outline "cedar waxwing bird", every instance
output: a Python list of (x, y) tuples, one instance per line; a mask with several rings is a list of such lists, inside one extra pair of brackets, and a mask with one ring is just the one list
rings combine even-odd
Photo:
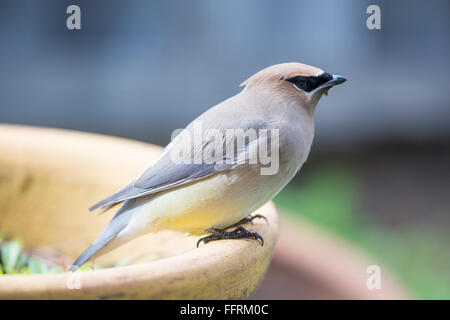
[[(75, 270), (92, 257), (103, 254), (140, 235), (165, 229), (200, 235), (209, 233), (197, 243), (223, 239), (253, 239), (263, 241), (260, 235), (249, 231), (240, 225), (260, 215), (248, 216), (254, 211), (270, 200), (294, 177), (308, 157), (314, 134), (314, 110), (321, 96), (333, 86), (347, 81), (342, 77), (330, 74), (314, 67), (298, 63), (284, 63), (265, 68), (242, 83), (244, 89), (234, 96), (209, 109), (194, 120), (169, 143), (157, 159), (134, 180), (116, 193), (93, 206), (90, 210), (111, 207), (115, 204), (123, 202), (122, 206), (98, 237), (74, 263), (69, 270)], [(231, 227), (237, 227), (232, 231), (225, 231)]]

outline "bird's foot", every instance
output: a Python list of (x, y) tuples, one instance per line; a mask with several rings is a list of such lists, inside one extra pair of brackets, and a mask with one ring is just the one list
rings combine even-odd
[(257, 218), (261, 218), (265, 220), (268, 224), (268, 221), (266, 217), (262, 215), (258, 214), (254, 214), (256, 215), (250, 216), (245, 217), (236, 223), (226, 228), (229, 228), (236, 227), (249, 222), (252, 223), (253, 219)]
[(248, 239), (261, 240), (261, 245), (264, 246), (264, 241), (262, 237), (258, 233), (247, 230), (241, 226), (240, 226), (232, 231), (228, 231), (220, 229), (214, 228), (207, 229), (207, 231), (211, 233), (210, 235), (199, 239), (197, 243), (197, 248), (201, 242), (207, 243), (213, 241), (227, 239)]

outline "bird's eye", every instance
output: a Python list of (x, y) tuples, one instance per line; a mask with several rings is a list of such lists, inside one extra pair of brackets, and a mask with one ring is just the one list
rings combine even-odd
[(332, 79), (331, 75), (327, 73), (323, 73), (317, 76), (298, 76), (287, 79), (285, 80), (290, 82), (299, 90), (301, 90), (309, 93), (315, 89), (320, 85)]
[(290, 82), (298, 89), (306, 92), (310, 92), (311, 91), (315, 88), (315, 84), (313, 80), (308, 77), (299, 76), (289, 79), (286, 80)]
[(304, 83), (304, 85), (307, 90), (308, 91), (312, 90), (312, 86), (313, 86), (312, 82), (309, 80), (305, 80)]

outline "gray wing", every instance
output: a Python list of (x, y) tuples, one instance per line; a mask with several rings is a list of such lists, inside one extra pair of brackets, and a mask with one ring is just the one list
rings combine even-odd
[[(162, 153), (149, 168), (146, 169), (137, 179), (106, 199), (96, 204), (90, 208), (91, 211), (101, 207), (107, 207), (123, 201), (155, 193), (208, 177), (216, 173), (232, 169), (241, 163), (242, 155), (257, 144), (257, 139), (253, 139), (246, 140), (242, 149), (236, 150), (228, 145), (224, 146), (223, 161), (210, 164), (204, 162), (200, 163), (183, 163), (177, 164), (172, 160), (171, 153), (173, 149), (179, 149), (186, 145), (186, 141), (182, 137), (182, 132), (164, 149)], [(211, 112), (215, 113), (216, 122), (212, 121), (203, 121), (205, 125), (205, 129), (212, 128), (218, 128), (223, 138), (226, 134), (225, 130), (229, 128), (256, 129), (267, 128), (268, 124), (265, 118), (271, 118), (255, 114), (252, 109), (246, 111), (244, 107), (233, 109), (234, 113), (229, 111), (230, 99), (203, 113), (197, 120), (201, 121)], [(189, 147), (195, 160), (195, 155), (207, 153), (212, 149), (214, 144), (207, 141), (202, 144), (191, 146), (189, 139)], [(186, 127), (185, 131), (192, 133), (195, 120)], [(234, 143), (234, 141), (226, 141), (226, 143)]]
[[(170, 154), (172, 148), (178, 143), (176, 139), (166, 147), (160, 157), (135, 180), (127, 185), (123, 188), (109, 197), (92, 206), (89, 210), (92, 211), (98, 208), (107, 207), (111, 206), (119, 202), (155, 193), (201, 179), (212, 175), (219, 172), (231, 169), (236, 166), (236, 162), (227, 161), (227, 163), (219, 164), (214, 163), (210, 164), (204, 163), (180, 163), (178, 164), (173, 161)], [(208, 142), (197, 150), (192, 152), (203, 152), (208, 146)]]

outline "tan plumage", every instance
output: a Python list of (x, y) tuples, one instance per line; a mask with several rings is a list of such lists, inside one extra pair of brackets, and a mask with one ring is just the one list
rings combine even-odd
[[(95, 254), (102, 254), (133, 238), (146, 233), (166, 229), (199, 234), (205, 233), (205, 229), (213, 227), (221, 229), (230, 226), (245, 217), (271, 199), (291, 180), (307, 158), (314, 135), (314, 111), (319, 98), (333, 85), (341, 83), (346, 79), (325, 73), (321, 69), (298, 63), (286, 63), (269, 67), (257, 73), (241, 84), (245, 87), (241, 92), (208, 110), (188, 125), (183, 134), (195, 135), (196, 125), (200, 122), (204, 130), (216, 130), (221, 136), (225, 136), (228, 129), (276, 130), (279, 132), (278, 165), (274, 174), (262, 174), (265, 167), (261, 162), (253, 163), (239, 161), (249, 152), (260, 149), (260, 140), (249, 138), (242, 149), (235, 150), (230, 141), (226, 141), (223, 159), (232, 159), (232, 163), (174, 163), (173, 156), (174, 150), (191, 150), (194, 159), (198, 156), (209, 152), (212, 144), (203, 142), (190, 145), (181, 134), (167, 146), (160, 157), (138, 177), (123, 189), (93, 207), (105, 207), (124, 201), (122, 207), (94, 243), (74, 263), (73, 270)], [(277, 142), (271, 134), (268, 144), (275, 145)]]

